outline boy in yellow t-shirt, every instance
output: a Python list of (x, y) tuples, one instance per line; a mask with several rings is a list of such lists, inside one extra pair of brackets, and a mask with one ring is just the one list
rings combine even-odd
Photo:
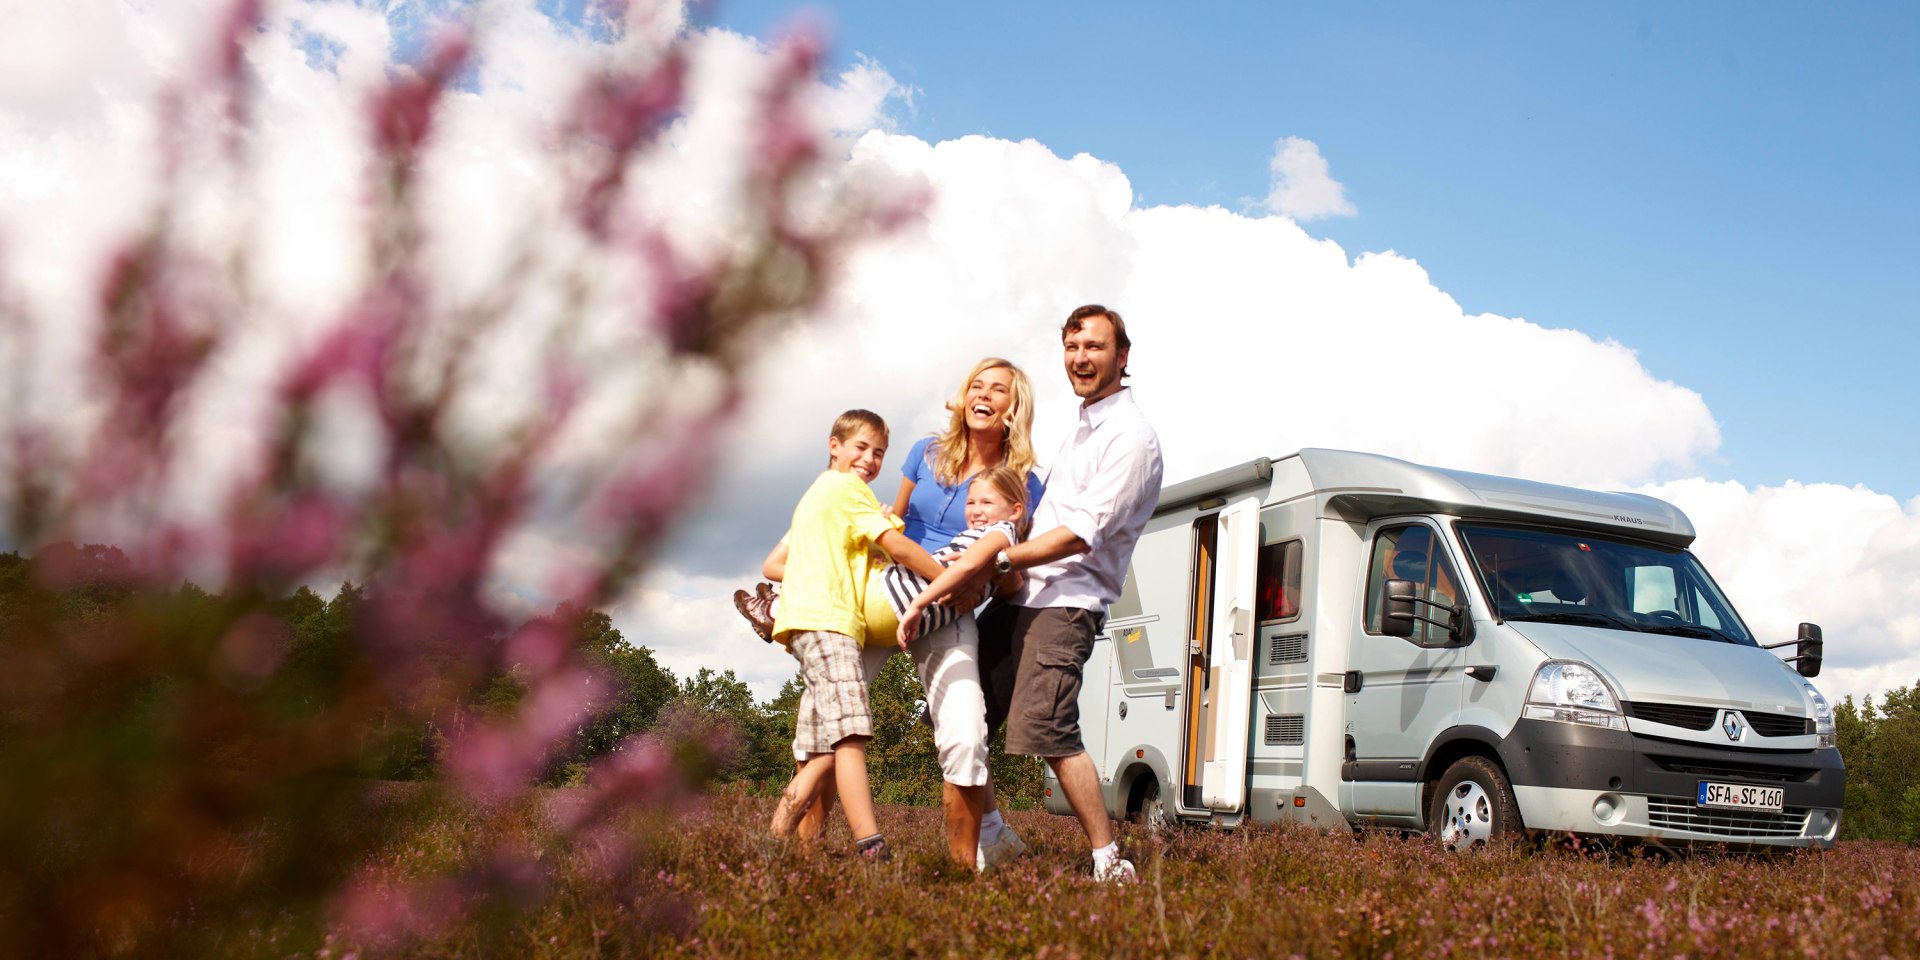
[(873, 566), (887, 562), (874, 554), (875, 547), (925, 576), (937, 576), (941, 568), (923, 548), (900, 533), (901, 521), (884, 511), (867, 483), (878, 474), (889, 441), (886, 423), (873, 412), (855, 409), (842, 414), (833, 425), (828, 444), (830, 464), (797, 503), (787, 538), (784, 588), (772, 635), (797, 658), (805, 685), (796, 716), (795, 749), (807, 757), (784, 792), (770, 824), (774, 836), (789, 836), (826, 776), (831, 773), (860, 856), (876, 860), (891, 859), (890, 849), (877, 828), (866, 771), (865, 750), (872, 733), (867, 683), (862, 664), (867, 583)]

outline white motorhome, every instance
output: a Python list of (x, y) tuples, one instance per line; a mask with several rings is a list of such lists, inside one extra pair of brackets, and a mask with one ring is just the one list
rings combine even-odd
[[(1165, 487), (1085, 670), (1079, 720), (1112, 816), (1232, 824), (1246, 820), (1424, 829), (1451, 846), (1520, 830), (1746, 846), (1831, 846), (1840, 821), (1844, 775), (1829, 704), (1806, 678), (1818, 675), (1823, 646), (1817, 626), (1802, 624), (1794, 655), (1784, 660), (1760, 646), (1688, 547), (1695, 533), (1682, 511), (1658, 499), (1431, 468), (1379, 455), (1311, 448)], [(1047, 808), (1069, 812), (1055, 782), (1047, 780)]]

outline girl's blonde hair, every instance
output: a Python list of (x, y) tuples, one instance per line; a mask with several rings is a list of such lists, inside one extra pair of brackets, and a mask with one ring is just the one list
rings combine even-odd
[(1000, 464), (1011, 468), (1022, 480), (1036, 465), (1030, 438), (1033, 413), (1032, 388), (1027, 375), (1009, 360), (989, 356), (978, 362), (946, 405), (950, 413), (950, 421), (946, 429), (935, 436), (937, 449), (933, 465), (936, 478), (944, 485), (952, 486), (965, 479), (964, 470), (971, 457), (971, 436), (965, 421), (967, 395), (972, 383), (988, 370), (1004, 367), (1011, 375), (1011, 401), (1003, 425), (1003, 453)]
[(1003, 463), (981, 471), (970, 481), (974, 485), (985, 484), (1008, 500), (1021, 506), (1021, 516), (1015, 525), (1022, 538), (1026, 536), (1032, 517), (1032, 505), (1028, 500), (1028, 487), (1025, 473), (1017, 471), (1007, 464)]

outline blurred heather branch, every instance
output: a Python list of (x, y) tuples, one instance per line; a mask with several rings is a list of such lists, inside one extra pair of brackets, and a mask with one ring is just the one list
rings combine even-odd
[[(739, 732), (684, 703), (666, 711), (674, 726), (710, 744), (633, 738), (631, 717), (608, 725), (613, 691), (638, 677), (606, 649), (611, 626), (591, 610), (621, 596), (703, 480), (718, 431), (740, 404), (742, 366), (765, 332), (814, 304), (849, 245), (890, 227), (911, 206), (834, 187), (818, 168), (824, 142), (802, 105), (822, 50), (802, 35), (779, 48), (750, 120), (752, 149), (730, 239), (719, 251), (691, 249), (634, 197), (635, 177), (682, 109), (691, 48), (683, 38), (637, 63), (586, 71), (547, 157), (566, 179), (570, 214), (524, 235), (488, 290), (456, 301), (435, 279), (421, 204), (437, 123), (486, 37), (451, 33), (369, 98), (367, 277), (342, 317), (293, 357), (273, 387), (268, 432), (210, 519), (174, 509), (172, 495), (195, 480), (190, 411), (242, 331), (258, 319), (249, 247), (257, 211), (243, 208), (223, 246), (194, 241), (177, 206), (188, 178), (250, 182), (249, 128), (258, 118), (245, 59), (263, 6), (244, 0), (219, 24), (213, 61), (162, 95), (161, 200), (144, 230), (109, 253), (89, 354), (85, 429), (40, 413), (22, 396), (3, 398), (5, 541), (25, 554), (0, 559), (0, 948), (10, 955), (235, 953), (266, 949), (230, 937), (261, 918), (371, 944), (405, 944), (465, 922), (496, 939), (552, 888), (541, 844), (579, 845), (607, 885), (631, 882), (646, 836), (627, 821), (680, 795), (687, 768), (742, 763)], [(530, 364), (541, 372), (526, 416), (493, 434), (463, 427), (462, 412), (499, 392), (473, 365), (527, 313), (552, 320)], [(520, 625), (491, 599), (488, 582), (509, 542), (537, 527), (562, 530), (574, 562), (540, 587), (559, 612)], [(505, 826), (427, 868), (370, 861), (442, 809), (465, 810), (485, 823), (523, 823), (532, 809), (556, 834), (538, 841)], [(345, 396), (371, 409), (373, 475), (361, 484), (328, 479), (327, 406)], [(560, 808), (545, 810), (535, 783), (590, 736), (601, 760)], [(14, 392), (28, 382), (35, 323), (19, 300), (0, 289)], [(578, 347), (589, 318), (615, 303), (640, 349), (614, 357)], [(609, 382), (625, 392), (624, 412), (587, 416)], [(442, 777), (401, 790), (373, 779), (429, 768)], [(345, 575), (358, 581), (327, 601), (305, 587)], [(601, 459), (569, 453), (567, 436), (585, 429)], [(217, 593), (186, 582), (191, 571), (220, 579)], [(535, 287), (563, 292), (542, 308)]]

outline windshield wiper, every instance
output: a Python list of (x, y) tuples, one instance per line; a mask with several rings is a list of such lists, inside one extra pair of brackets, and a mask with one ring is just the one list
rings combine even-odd
[(1567, 612), (1563, 611), (1547, 612), (1530, 612), (1506, 617), (1510, 621), (1520, 621), (1573, 624), (1614, 627), (1629, 630), (1639, 630), (1639, 626), (1626, 619), (1596, 611), (1588, 612)]
[(1636, 627), (1642, 632), (1711, 640), (1738, 645), (1739, 641), (1733, 637), (1717, 629), (1703, 625), (1685, 624), (1651, 624)]

